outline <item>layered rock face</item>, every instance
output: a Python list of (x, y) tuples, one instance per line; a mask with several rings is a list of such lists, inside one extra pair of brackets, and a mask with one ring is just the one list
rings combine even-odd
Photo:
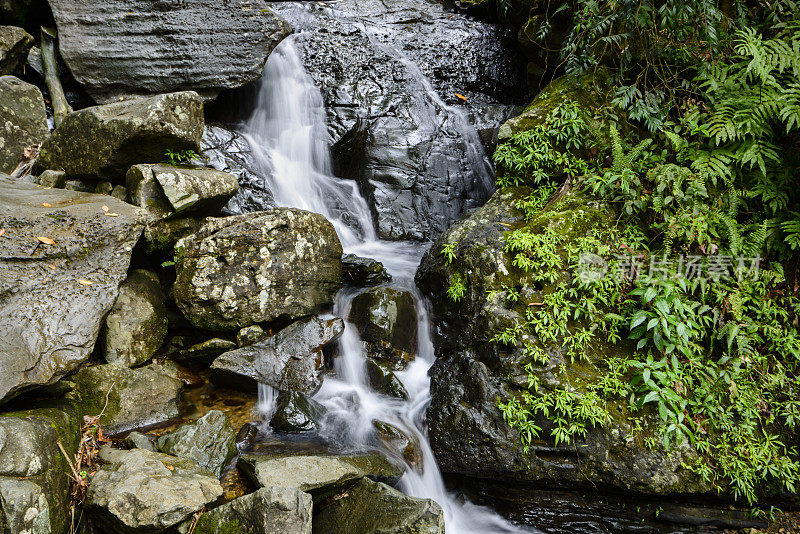
[(288, 24), (268, 10), (263, 0), (231, 0), (221, 6), (215, 0), (195, 0), (167, 5), (157, 0), (86, 2), (79, 0), (48, 0), (58, 28), (61, 55), (75, 78), (99, 104), (116, 101), (123, 97), (140, 96), (192, 89), (205, 98), (214, 98), (221, 90), (239, 87), (260, 78), (267, 55), (292, 30)]

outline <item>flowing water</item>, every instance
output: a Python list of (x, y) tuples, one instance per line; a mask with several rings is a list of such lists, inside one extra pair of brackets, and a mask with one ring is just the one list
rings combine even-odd
[[(425, 412), (430, 400), (428, 370), (434, 359), (427, 305), (414, 286), (413, 278), (425, 245), (377, 240), (369, 208), (353, 182), (332, 176), (323, 99), (303, 67), (291, 37), (281, 43), (268, 59), (255, 110), (243, 129), (269, 189), (278, 205), (309, 210), (325, 215), (334, 225), (346, 252), (373, 258), (382, 262), (394, 278), (390, 286), (409, 291), (415, 296), (418, 319), (418, 353), (407, 369), (396, 374), (409, 392), (409, 400), (403, 400), (378, 394), (367, 385), (365, 374), (365, 357), (356, 328), (348, 323), (339, 344), (339, 355), (335, 360), (335, 376), (327, 376), (315, 399), (325, 405), (329, 412), (319, 434), (340, 446), (353, 449), (367, 449), (380, 446), (372, 422), (382, 421), (396, 426), (418, 441), (422, 461), (409, 466), (399, 486), (408, 495), (433, 499), (443, 507), (448, 534), (532, 532), (511, 524), (487, 508), (460, 501), (447, 491), (425, 432)], [(336, 298), (334, 314), (345, 318), (357, 290), (343, 289)], [(259, 410), (266, 419), (274, 407), (275, 391), (264, 385), (259, 392)], [(486, 159), (473, 128), (467, 135), (475, 162)], [(463, 128), (471, 128), (465, 120)]]

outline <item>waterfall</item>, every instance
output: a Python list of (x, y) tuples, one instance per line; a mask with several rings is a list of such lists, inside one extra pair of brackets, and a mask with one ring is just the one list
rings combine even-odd
[[(346, 251), (374, 258), (382, 262), (393, 276), (392, 286), (409, 291), (415, 296), (418, 320), (418, 353), (407, 369), (396, 374), (410, 394), (408, 400), (386, 397), (375, 392), (366, 383), (364, 368), (366, 359), (356, 328), (347, 322), (335, 363), (336, 376), (327, 376), (315, 399), (325, 405), (329, 412), (320, 434), (345, 448), (363, 449), (375, 446), (373, 421), (380, 420), (400, 428), (419, 441), (422, 466), (407, 465), (406, 473), (400, 481), (400, 488), (411, 496), (434, 499), (444, 509), (447, 534), (532, 532), (511, 524), (487, 508), (461, 502), (447, 491), (425, 431), (425, 412), (430, 400), (428, 369), (435, 360), (427, 304), (414, 286), (413, 277), (424, 250), (420, 244), (378, 241), (369, 210), (355, 183), (332, 176), (322, 96), (306, 72), (290, 37), (282, 42), (268, 58), (256, 108), (243, 129), (277, 204), (321, 213), (333, 223)], [(344, 289), (337, 296), (333, 313), (346, 318), (356, 290)], [(259, 409), (271, 411), (274, 405), (273, 390), (264, 386), (260, 392)], [(483, 151), (472, 128), (476, 150)]]

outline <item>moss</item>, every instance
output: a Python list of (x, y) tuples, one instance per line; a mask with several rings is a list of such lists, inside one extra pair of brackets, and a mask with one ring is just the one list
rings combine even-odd
[(204, 514), (199, 519), (193, 532), (196, 534), (246, 534), (250, 529), (242, 529), (238, 520), (236, 519), (230, 521), (220, 520), (212, 515)]

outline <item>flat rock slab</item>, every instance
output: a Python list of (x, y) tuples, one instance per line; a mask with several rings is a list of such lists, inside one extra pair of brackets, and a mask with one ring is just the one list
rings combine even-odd
[(0, 177), (0, 270), (0, 400), (5, 400), (35, 386), (53, 383), (88, 359), (96, 341), (103, 320), (116, 300), (120, 284), (126, 276), (132, 250), (142, 231), (144, 223), (141, 210), (108, 196), (55, 189), (46, 190), (36, 186)]
[(206, 98), (214, 98), (221, 90), (239, 87), (260, 78), (268, 54), (291, 30), (291, 26), (268, 10), (264, 0), (229, 0), (222, 4), (216, 0), (195, 0), (167, 3), (157, 0), (108, 0), (101, 2), (87, 2), (83, 0), (49, 0), (58, 29), (60, 53), (76, 79), (97, 102), (104, 103), (117, 100), (121, 97), (169, 92), (188, 89), (196, 91)]

